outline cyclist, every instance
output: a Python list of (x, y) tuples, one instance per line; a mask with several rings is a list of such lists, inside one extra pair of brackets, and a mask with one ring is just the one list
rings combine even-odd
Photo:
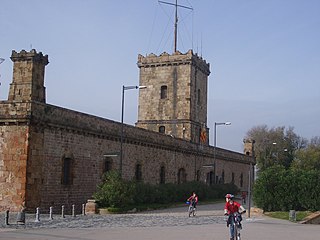
[(189, 201), (191, 205), (196, 209), (196, 206), (198, 202), (198, 197), (195, 192), (192, 192), (192, 195), (187, 199), (188, 203)]
[(242, 212), (243, 213), (246, 211), (244, 207), (240, 204), (237, 202), (232, 199), (234, 199), (234, 195), (230, 194), (226, 194), (225, 199), (226, 197), (226, 203), (224, 209), (224, 214), (229, 216), (227, 222), (227, 226), (228, 228), (230, 224), (230, 240), (233, 240), (234, 238), (234, 227), (233, 223), (234, 221), (233, 214), (237, 212), (239, 212), (240, 214), (239, 215), (240, 229), (241, 227), (241, 223), (242, 219), (241, 214)]

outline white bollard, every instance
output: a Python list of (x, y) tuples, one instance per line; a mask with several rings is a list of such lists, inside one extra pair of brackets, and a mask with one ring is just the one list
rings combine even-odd
[(86, 215), (85, 212), (85, 204), (82, 204), (82, 215), (85, 216)]
[(53, 208), (51, 205), (49, 212), (49, 220), (52, 220), (53, 218)]
[(40, 222), (40, 209), (38, 206), (36, 209), (36, 217), (35, 222)]
[(61, 216), (63, 218), (65, 218), (64, 209), (64, 205), (62, 205)]
[(75, 205), (73, 203), (72, 208), (72, 216), (75, 217), (76, 217), (75, 212)]

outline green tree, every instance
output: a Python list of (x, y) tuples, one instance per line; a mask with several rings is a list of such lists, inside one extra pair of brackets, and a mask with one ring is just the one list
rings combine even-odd
[(310, 142), (306, 148), (298, 150), (296, 154), (296, 156), (291, 166), (295, 169), (311, 170), (315, 169), (316, 170), (320, 170), (320, 137), (315, 137), (310, 140)]
[(255, 155), (257, 163), (258, 168), (262, 171), (274, 165), (280, 165), (285, 167), (287, 170), (290, 166), (295, 157), (296, 150), (303, 148), (306, 144), (306, 140), (295, 133), (293, 127), (289, 127), (287, 130), (284, 126), (269, 129), (267, 125), (260, 125), (252, 128), (246, 133), (246, 138), (250, 138), (255, 140)]

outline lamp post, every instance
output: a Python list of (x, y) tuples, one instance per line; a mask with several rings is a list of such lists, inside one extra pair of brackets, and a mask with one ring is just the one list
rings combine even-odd
[(120, 157), (119, 170), (121, 178), (122, 176), (122, 170), (123, 152), (123, 140), (124, 126), (123, 122), (124, 118), (124, 98), (125, 92), (126, 90), (137, 89), (144, 89), (148, 87), (144, 86), (124, 86), (123, 84), (122, 89), (122, 102), (121, 107), (122, 105), (121, 118), (121, 127), (120, 144)]
[[(214, 177), (215, 179), (216, 177), (216, 150), (217, 140), (216, 142), (217, 136), (217, 126), (222, 125), (231, 125), (231, 122), (215, 122), (214, 125)], [(216, 182), (216, 180), (214, 179), (215, 184)]]

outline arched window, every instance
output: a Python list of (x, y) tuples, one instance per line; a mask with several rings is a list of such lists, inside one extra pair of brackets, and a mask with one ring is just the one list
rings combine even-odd
[(207, 173), (207, 184), (212, 185), (214, 182), (214, 172), (213, 171), (209, 171), (211, 172)]
[(196, 180), (199, 181), (200, 181), (200, 176), (201, 178), (200, 171), (201, 170), (197, 170), (196, 175)]
[(232, 172), (232, 176), (231, 183), (234, 183), (235, 178), (235, 174), (236, 173)]
[(181, 184), (186, 182), (186, 173), (184, 168), (180, 168), (178, 172), (178, 184)]
[(168, 86), (164, 85), (162, 86), (161, 87), (161, 91), (160, 98), (162, 99), (166, 99), (167, 97), (167, 87)]
[(160, 171), (160, 184), (165, 184), (165, 167), (163, 166), (161, 166)]
[(221, 179), (222, 177), (221, 182), (223, 185), (225, 181), (225, 173), (223, 169), (222, 174)]
[(141, 164), (137, 164), (136, 167), (135, 171), (135, 175), (136, 181), (142, 181), (142, 168)]
[(71, 158), (67, 157), (62, 159), (62, 174), (61, 183), (64, 185), (71, 185), (72, 183), (72, 174), (73, 166), (72, 162), (73, 162)]
[(159, 129), (159, 133), (165, 133), (165, 126), (160, 126)]

